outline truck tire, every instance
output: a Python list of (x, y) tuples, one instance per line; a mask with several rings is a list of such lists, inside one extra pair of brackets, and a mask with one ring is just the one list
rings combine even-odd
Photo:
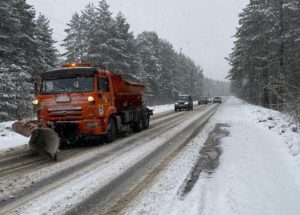
[(109, 118), (108, 128), (107, 129), (107, 133), (105, 137), (106, 142), (109, 143), (113, 142), (116, 138), (116, 126), (115, 121), (111, 118)]
[(137, 118), (137, 120), (134, 124), (134, 131), (136, 132), (140, 132), (143, 128), (143, 116), (141, 112), (139, 112)]

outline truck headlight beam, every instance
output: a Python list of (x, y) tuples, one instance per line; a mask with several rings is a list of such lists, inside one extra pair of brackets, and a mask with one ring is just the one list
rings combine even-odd
[(39, 103), (38, 99), (34, 99), (32, 102), (32, 105), (38, 105)]
[(89, 102), (94, 102), (95, 100), (93, 96), (89, 96), (88, 99)]

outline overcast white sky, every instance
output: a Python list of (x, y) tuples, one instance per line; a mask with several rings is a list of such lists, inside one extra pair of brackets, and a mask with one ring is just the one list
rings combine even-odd
[[(131, 26), (131, 30), (136, 35), (146, 30), (153, 30), (157, 32), (160, 37), (166, 39), (172, 43), (175, 50), (179, 51), (182, 47), (182, 52), (191, 58), (204, 69), (204, 76), (218, 80), (224, 80), (230, 67), (224, 58), (228, 56), (233, 46), (233, 39), (232, 37), (235, 33), (238, 22), (238, 15), (250, 0), (106, 0), (115, 16), (119, 10), (123, 13)], [(81, 10), (91, 1), (97, 6), (98, 0), (26, 0), (29, 4), (33, 5), (35, 9), (49, 18), (51, 26), (54, 31), (54, 38), (60, 44), (65, 35), (64, 30), (66, 27), (66, 23), (70, 21), (72, 14)]]

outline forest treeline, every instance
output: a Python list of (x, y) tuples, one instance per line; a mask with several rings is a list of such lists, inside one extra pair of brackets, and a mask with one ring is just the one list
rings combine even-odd
[[(113, 72), (131, 74), (142, 80), (147, 86), (145, 97), (149, 104), (159, 104), (173, 102), (177, 95), (183, 93), (190, 94), (196, 99), (206, 94), (205, 86), (215, 87), (217, 82), (206, 79), (210, 84), (204, 84), (203, 69), (184, 54), (175, 50), (170, 42), (161, 38), (153, 31), (146, 31), (135, 36), (130, 30), (130, 25), (120, 11), (115, 17), (110, 11), (109, 6), (105, 0), (99, 1), (97, 5), (89, 4), (79, 12), (73, 14), (71, 20), (67, 23), (66, 36), (61, 45), (65, 48), (65, 53), (60, 54), (55, 47), (56, 41), (53, 40), (53, 32), (46, 17), (40, 14), (36, 15), (36, 11), (24, 0), (1, 0), (0, 5), (0, 12), (1, 16), (0, 31), (0, 121), (4, 120), (28, 117), (32, 114), (32, 108), (31, 101), (34, 97), (34, 88), (33, 84), (40, 74), (48, 70), (56, 67), (63, 62), (82, 62), (89, 61), (97, 65), (103, 65)], [(226, 87), (226, 82), (222, 86)]]
[(228, 59), (232, 67), (228, 76), (231, 81), (231, 88), (238, 96), (252, 103), (279, 110), (287, 111), (299, 119), (300, 117), (300, 34), (300, 2), (297, 0), (269, 0), (265, 1), (257, 0), (250, 0), (250, 2), (240, 14), (239, 26), (235, 35), (235, 45), (233, 51)]
[(135, 37), (130, 30), (130, 26), (123, 14), (120, 11), (114, 18), (110, 11), (109, 6), (105, 0), (101, 0), (96, 7), (92, 2), (86, 6), (80, 13), (74, 13), (70, 21), (66, 30), (67, 35), (64, 40), (63, 45), (67, 51), (64, 55), (68, 62), (78, 61), (83, 62), (87, 61), (92, 62), (97, 65), (103, 65), (110, 70), (117, 73), (125, 73), (134, 75), (139, 78), (146, 84), (147, 88), (145, 96), (152, 103), (170, 102), (181, 93), (187, 93), (197, 97), (201, 96), (203, 89), (203, 71), (200, 66), (196, 65), (194, 61), (182, 53), (175, 51), (171, 43), (166, 40), (159, 38), (155, 32), (142, 32)]

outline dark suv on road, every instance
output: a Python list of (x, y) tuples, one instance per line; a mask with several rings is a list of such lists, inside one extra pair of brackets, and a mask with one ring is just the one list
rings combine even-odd
[(177, 100), (175, 104), (174, 105), (174, 109), (175, 111), (179, 111), (183, 109), (187, 110), (190, 111), (188, 110), (193, 110), (193, 101), (191, 96), (189, 95), (180, 95)]
[(204, 104), (208, 104), (209, 102), (209, 101), (208, 97), (201, 97), (198, 101), (198, 105)]

